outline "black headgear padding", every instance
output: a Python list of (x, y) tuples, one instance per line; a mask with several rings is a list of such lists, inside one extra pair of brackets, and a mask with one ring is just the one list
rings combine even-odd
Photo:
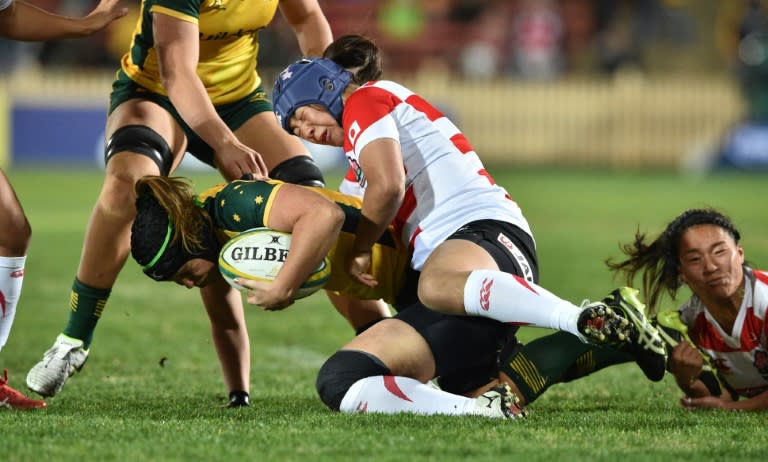
[(338, 411), (345, 394), (358, 380), (369, 377), (391, 375), (389, 368), (378, 358), (370, 353), (354, 350), (340, 350), (331, 356), (323, 365), (319, 371), (316, 382), (316, 388), (321, 399), (331, 410)]
[(321, 187), (325, 186), (324, 179), (321, 171), (312, 158), (308, 156), (296, 156), (282, 162), (272, 169), (269, 174), (270, 178), (281, 181), (306, 186)]
[(137, 214), (131, 229), (131, 253), (135, 261), (142, 266), (143, 272), (156, 281), (163, 281), (170, 280), (186, 262), (194, 258), (202, 258), (213, 262), (217, 261), (219, 247), (212, 228), (207, 223), (201, 230), (201, 240), (203, 244), (201, 248), (190, 253), (184, 247), (181, 239), (174, 239), (174, 226), (166, 211), (152, 194), (141, 194), (137, 199), (136, 204)]
[(110, 138), (105, 147), (105, 164), (109, 161), (111, 157), (118, 153), (127, 151), (145, 155), (151, 159), (157, 164), (161, 175), (166, 176), (169, 174), (173, 161), (173, 155), (171, 150), (167, 143), (159, 134), (149, 127), (141, 125), (126, 125), (116, 130)]

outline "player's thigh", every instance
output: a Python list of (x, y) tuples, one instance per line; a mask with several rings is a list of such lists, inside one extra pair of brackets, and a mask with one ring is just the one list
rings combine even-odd
[(138, 125), (150, 128), (164, 139), (173, 153), (175, 166), (180, 160), (185, 151), (187, 140), (183, 130), (169, 112), (159, 105), (149, 100), (132, 99), (122, 103), (108, 116), (105, 134), (105, 139), (109, 140), (117, 129), (131, 125)]
[(482, 247), (474, 243), (467, 240), (457, 239), (451, 239), (443, 242), (434, 249), (425, 262), (422, 271), (421, 277), (432, 275), (438, 276), (448, 272), (469, 272), (476, 269), (485, 269), (498, 270), (498, 265), (490, 254)]
[(245, 144), (261, 154), (269, 168), (273, 168), (282, 162), (298, 155), (310, 155), (308, 150), (298, 137), (289, 134), (279, 126), (273, 112), (262, 112), (252, 116), (235, 131), (236, 137)]
[(31, 229), (22, 206), (10, 182), (7, 178), (2, 170), (0, 170), (0, 216), (2, 216), (3, 224), (2, 229), (0, 229), (0, 255), (5, 256), (21, 256), (25, 254), (28, 246), (31, 235)]
[(464, 292), (464, 287), (470, 272), (479, 269), (485, 269), (498, 270), (498, 266), (490, 254), (477, 244), (466, 240), (457, 239), (443, 242), (428, 257), (422, 269), (418, 285), (418, 296), (421, 301), (428, 306), (446, 313), (455, 314), (463, 314)]
[(14, 221), (18, 218), (24, 218), (25, 215), (20, 202), (10, 182), (4, 172), (0, 168), (0, 215), (6, 220), (10, 217)]
[(389, 369), (392, 375), (410, 377), (424, 382), (434, 377), (435, 365), (431, 350), (423, 337), (412, 327), (404, 322), (397, 319), (386, 319), (375, 324), (355, 338), (342, 348), (346, 350), (356, 350), (370, 353), (382, 361)]

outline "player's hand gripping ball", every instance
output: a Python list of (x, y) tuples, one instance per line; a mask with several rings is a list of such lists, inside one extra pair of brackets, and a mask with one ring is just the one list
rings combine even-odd
[[(244, 288), (233, 281), (237, 278), (248, 279), (266, 282), (273, 282), (290, 252), (291, 234), (277, 231), (267, 228), (255, 228), (241, 233), (229, 240), (221, 250), (218, 263), (220, 271), (226, 281), (233, 287), (242, 291)], [(319, 266), (312, 271), (308, 278), (293, 295), (295, 299), (307, 297), (320, 289), (329, 280), (331, 273), (330, 259), (326, 256)]]

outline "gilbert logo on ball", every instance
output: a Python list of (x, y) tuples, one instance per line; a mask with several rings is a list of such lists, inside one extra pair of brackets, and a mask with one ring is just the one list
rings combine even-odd
[[(239, 290), (244, 289), (233, 281), (237, 278), (268, 282), (274, 281), (290, 252), (291, 234), (277, 231), (267, 228), (255, 228), (241, 233), (229, 240), (222, 249), (219, 256), (219, 270), (227, 282), (233, 287)], [(303, 298), (319, 290), (329, 280), (331, 272), (330, 260), (326, 257), (295, 293), (295, 299)]]

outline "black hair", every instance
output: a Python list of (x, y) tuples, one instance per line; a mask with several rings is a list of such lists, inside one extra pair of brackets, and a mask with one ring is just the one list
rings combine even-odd
[(646, 234), (637, 230), (633, 243), (620, 245), (621, 251), (630, 258), (620, 262), (614, 262), (610, 259), (606, 260), (606, 264), (616, 273), (625, 273), (627, 283), (631, 286), (636, 274), (642, 274), (642, 285), (650, 311), (654, 313), (663, 292), (667, 292), (674, 301), (677, 291), (683, 283), (680, 277), (679, 244), (682, 236), (689, 228), (699, 225), (714, 225), (726, 231), (738, 245), (741, 235), (729, 218), (717, 210), (710, 208), (686, 210), (670, 222), (659, 236), (649, 244), (646, 243)]
[(358, 85), (362, 85), (366, 82), (379, 79), (383, 71), (381, 54), (378, 48), (372, 40), (360, 35), (348, 34), (340, 37), (328, 46), (324, 52), (323, 57), (331, 60), (342, 67), (352, 72), (353, 76), (352, 82)]

